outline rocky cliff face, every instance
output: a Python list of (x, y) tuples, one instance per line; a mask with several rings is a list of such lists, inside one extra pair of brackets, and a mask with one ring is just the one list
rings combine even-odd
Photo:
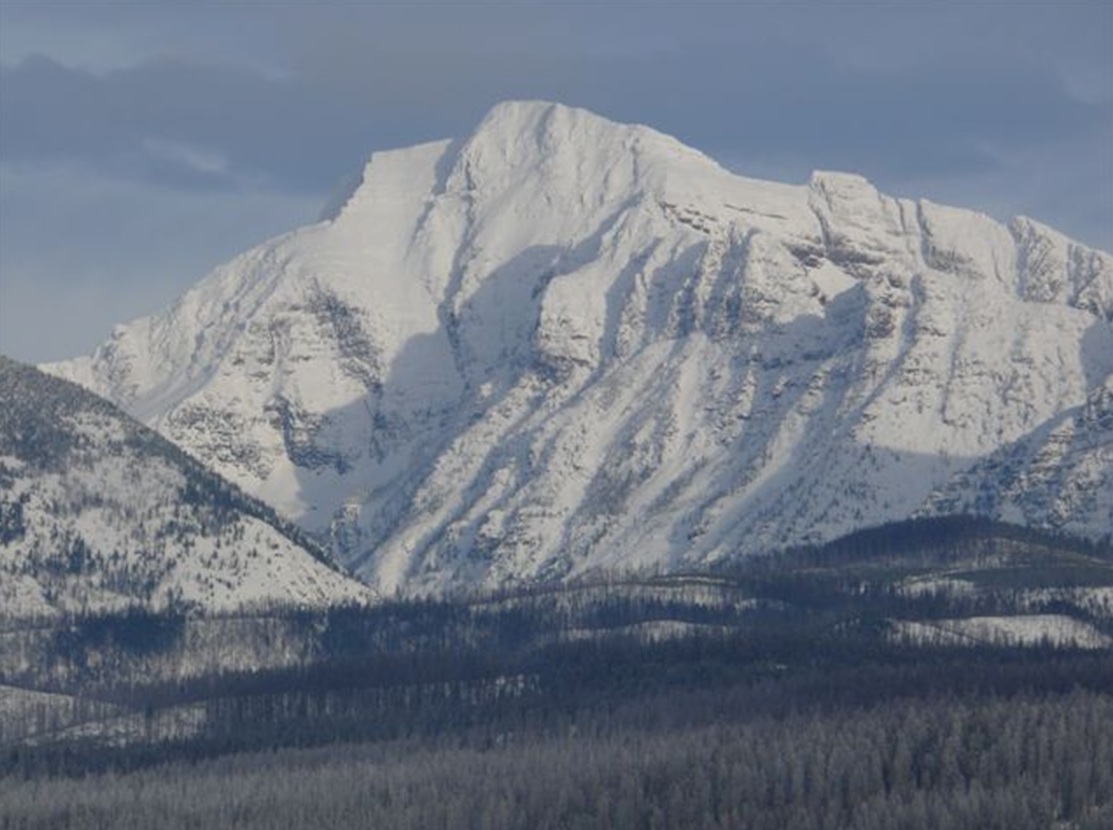
[(134, 609), (218, 612), (367, 601), (372, 598), (368, 589), (330, 567), (320, 550), (298, 530), (105, 401), (79, 387), (0, 356), (0, 540), (0, 618), (43, 617)]
[(215, 271), (162, 314), (119, 327), (95, 355), (46, 368), (111, 398), (183, 448), (325, 539), (372, 584), (389, 591), (567, 576), (594, 568), (675, 567), (835, 536), (868, 525), (933, 511), (967, 509), (1100, 537), (1113, 527), (1108, 495), (1092, 495), (1110, 477), (1110, 423), (1100, 413), (1113, 367), (1113, 259), (1025, 218), (1004, 226), (978, 213), (885, 196), (857, 175), (817, 173), (802, 187), (742, 179), (668, 136), (557, 105), (509, 102), (494, 109), (469, 138), (373, 155), (351, 195), (322, 222), (263, 244)]

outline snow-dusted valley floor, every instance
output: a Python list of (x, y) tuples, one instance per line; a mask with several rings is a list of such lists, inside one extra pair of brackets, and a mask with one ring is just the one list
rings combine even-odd
[(1086, 830), (1104, 828), (1113, 814), (1113, 722), (1109, 692), (1113, 684), (1113, 554), (1103, 547), (979, 520), (950, 518), (901, 523), (858, 533), (823, 547), (741, 559), (712, 570), (579, 580), (493, 592), (472, 589), (448, 598), (334, 605), (273, 603), (265, 611), (158, 611), (0, 619), (0, 821), (19, 827), (146, 827), (345, 828), (368, 821), (405, 829), (470, 822), (485, 827), (580, 826), (594, 828), (653, 826), (654, 816), (680, 817), (685, 830), (830, 828), (942, 826), (981, 830), (989, 818), (1013, 830), (1045, 830), (1061, 819)]
[(1039, 536), (1015, 527), (952, 519), (919, 521), (858, 534), (826, 547), (740, 562), (711, 572), (590, 581), (497, 593), (469, 592), (450, 600), (339, 606), (272, 607), (270, 611), (176, 615), (138, 610), (123, 615), (3, 620), (0, 629), (0, 705), (7, 716), (3, 745), (62, 745), (79, 741), (116, 746), (151, 745), (173, 740), (240, 740), (223, 732), (257, 710), (313, 734), (320, 720), (353, 717), (352, 730), (393, 729), (422, 706), (500, 707), (508, 700), (542, 700), (555, 689), (595, 683), (568, 666), (615, 650), (634, 666), (657, 666), (665, 677), (685, 678), (689, 650), (722, 650), (730, 672), (754, 679), (813, 669), (816, 661), (916, 664), (921, 650), (927, 661), (1030, 661), (1113, 654), (1113, 555), (1102, 549)]

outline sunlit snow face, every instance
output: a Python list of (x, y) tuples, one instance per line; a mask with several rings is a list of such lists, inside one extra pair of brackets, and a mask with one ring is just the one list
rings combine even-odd
[[(599, 567), (678, 565), (822, 539), (922, 512), (962, 512), (988, 486), (998, 510), (1066, 517), (1086, 532), (1105, 521), (1100, 500), (1082, 498), (1094, 443), (1069, 439), (1089, 392), (1113, 370), (1113, 332), (1103, 320), (1113, 303), (1112, 261), (1031, 220), (1000, 224), (980, 213), (885, 195), (860, 175), (821, 171), (799, 186), (734, 176), (702, 153), (649, 128), (615, 123), (585, 110), (543, 102), (509, 102), (493, 108), (469, 137), (375, 154), (331, 218), (255, 247), (215, 271), (159, 316), (126, 325), (96, 356), (52, 367), (121, 401), (192, 453), (335, 545), (338, 553), (382, 589), (566, 576)], [(1057, 473), (1019, 490), (995, 474), (1051, 459)]]

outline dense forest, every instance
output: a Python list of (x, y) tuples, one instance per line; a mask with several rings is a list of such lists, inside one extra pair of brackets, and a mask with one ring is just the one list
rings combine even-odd
[(0, 630), (0, 828), (283, 827), (668, 828), (1094, 828), (1113, 826), (1113, 556), (1108, 547), (1074, 543), (968, 520), (934, 520), (874, 531), (831, 547), (742, 562), (699, 574), (637, 574), (489, 594), (315, 611), (281, 610), (220, 617), (158, 616), (146, 612), (5, 624)]
[(1113, 704), (1107, 695), (1076, 691), (1062, 696), (1030, 694), (986, 699), (971, 697), (896, 698), (873, 706), (800, 711), (783, 717), (739, 712), (729, 720), (675, 717), (677, 709), (703, 703), (699, 695), (680, 693), (619, 705), (617, 712), (582, 711), (549, 728), (472, 731), (461, 735), (336, 744), (323, 749), (281, 749), (225, 756), (216, 760), (162, 764), (127, 773), (70, 778), (0, 778), (4, 828), (346, 828), (350, 827), (431, 828), (708, 828), (818, 828), (990, 830), (1048, 830), (1055, 827), (1108, 828), (1113, 815)]

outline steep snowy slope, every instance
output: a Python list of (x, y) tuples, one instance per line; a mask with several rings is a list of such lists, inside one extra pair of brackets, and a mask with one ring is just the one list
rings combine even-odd
[(1083, 405), (1067, 410), (1024, 438), (991, 454), (942, 488), (929, 499), (922, 512), (994, 515), (1018, 524), (1044, 524), (1076, 535), (1100, 535), (1084, 520), (1096, 516), (1098, 531), (1105, 516), (1105, 540), (1113, 543), (1113, 376), (1104, 384), (1093, 391)]
[(223, 482), (162, 438), (87, 391), (0, 356), (0, 578), (0, 617), (52, 616), (58, 612), (99, 612), (131, 607), (227, 612), (269, 605), (320, 605), (371, 598), (369, 590), (324, 564), (300, 531), (276, 518), (269, 509)]
[[(1113, 370), (1113, 261), (1025, 218), (1006, 226), (972, 212), (884, 196), (859, 176), (818, 172), (802, 187), (761, 182), (731, 175), (706, 156), (648, 128), (615, 124), (584, 111), (540, 102), (496, 106), (470, 138), (374, 155), (347, 201), (324, 221), (261, 245), (211, 274), (164, 313), (120, 327), (93, 356), (46, 368), (104, 394), (199, 458), (332, 543), (344, 560), (385, 590), (564, 576), (598, 567), (687, 564), (834, 536), (955, 502), (938, 495), (987, 457), (1038, 433), (1105, 383)], [(1078, 499), (1066, 518), (1033, 502), (1025, 520), (1101, 535), (1113, 524), (1104, 500)], [(1041, 461), (1067, 474), (1075, 456), (1060, 447)], [(990, 513), (1009, 511), (1005, 497), (985, 504)]]

